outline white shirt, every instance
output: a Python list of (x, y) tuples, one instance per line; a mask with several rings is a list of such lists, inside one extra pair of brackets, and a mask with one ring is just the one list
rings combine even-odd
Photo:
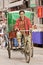
[(2, 29), (1, 28), (0, 35), (3, 35), (4, 34), (4, 30)]
[(0, 24), (0, 28), (2, 28), (2, 24)]

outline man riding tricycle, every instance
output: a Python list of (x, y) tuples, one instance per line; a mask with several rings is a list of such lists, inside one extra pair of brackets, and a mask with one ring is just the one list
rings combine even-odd
[[(13, 24), (11, 20), (10, 22), (11, 22), (9, 25), (9, 20), (10, 18), (8, 13), (8, 29), (11, 31), (12, 28), (12, 32), (15, 32), (12, 34), (15, 34), (15, 37), (14, 38), (12, 37), (12, 39), (10, 35), (9, 35), (8, 48), (9, 59), (11, 56), (11, 51), (10, 53), (11, 49), (15, 49), (17, 52), (17, 50), (23, 52), (25, 56), (26, 61), (28, 64), (32, 55), (33, 58), (33, 50), (32, 37), (31, 38), (32, 34), (31, 35), (32, 31), (32, 25), (30, 19), (26, 16), (25, 16), (27, 12), (27, 15), (29, 15), (28, 12), (29, 14), (28, 10), (26, 13), (24, 10), (20, 10), (18, 13), (17, 11), (16, 14), (14, 14), (15, 12), (12, 13), (14, 16), (13, 19)], [(14, 20), (15, 16), (17, 18), (16, 23), (14, 25)], [(18, 15), (20, 15), (18, 17), (14, 15)], [(11, 39), (12, 42), (10, 42)], [(14, 45), (18, 44), (17, 45), (17, 46)], [(14, 36), (14, 35), (11, 35), (13, 36)], [(32, 14), (33, 14), (33, 13), (32, 12)], [(12, 16), (11, 15), (11, 17), (12, 17)], [(12, 23), (12, 24), (11, 25), (11, 23)], [(11, 26), (12, 26), (13, 27), (11, 27)], [(17, 41), (14, 41), (15, 40)]]

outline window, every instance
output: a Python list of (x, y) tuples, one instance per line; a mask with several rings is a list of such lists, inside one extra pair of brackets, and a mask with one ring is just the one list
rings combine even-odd
[(39, 4), (37, 4), (38, 6), (41, 5), (41, 0), (37, 0), (35, 1)]
[(42, 19), (42, 25), (43, 23), (43, 17)]
[(43, 0), (41, 1), (41, 5), (43, 5)]
[(39, 18), (40, 25), (41, 24), (43, 24), (43, 18)]

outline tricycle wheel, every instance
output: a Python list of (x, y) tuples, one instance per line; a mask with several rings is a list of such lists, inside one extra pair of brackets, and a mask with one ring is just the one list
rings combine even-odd
[(9, 49), (8, 51), (8, 55), (10, 59), (11, 58), (11, 54)]
[(31, 62), (30, 61), (30, 51), (29, 44), (30, 43), (26, 42), (25, 49), (25, 58), (27, 63)]
[(31, 57), (33, 57), (33, 42), (31, 45)]
[(7, 48), (8, 52), (8, 57), (11, 58), (11, 50), (10, 45), (10, 41), (8, 41), (8, 50)]
[(31, 57), (33, 57), (33, 47), (31, 51), (32, 51), (31, 54), (32, 52)]

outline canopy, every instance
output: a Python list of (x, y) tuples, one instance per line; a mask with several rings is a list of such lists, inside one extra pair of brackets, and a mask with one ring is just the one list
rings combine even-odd
[[(11, 12), (8, 12), (8, 32), (12, 31), (13, 30), (13, 26), (16, 22), (16, 21), (19, 17), (19, 11), (15, 11)], [(30, 17), (31, 23), (34, 16), (34, 13), (29, 11), (25, 11), (25, 17), (26, 15), (29, 19)]]

